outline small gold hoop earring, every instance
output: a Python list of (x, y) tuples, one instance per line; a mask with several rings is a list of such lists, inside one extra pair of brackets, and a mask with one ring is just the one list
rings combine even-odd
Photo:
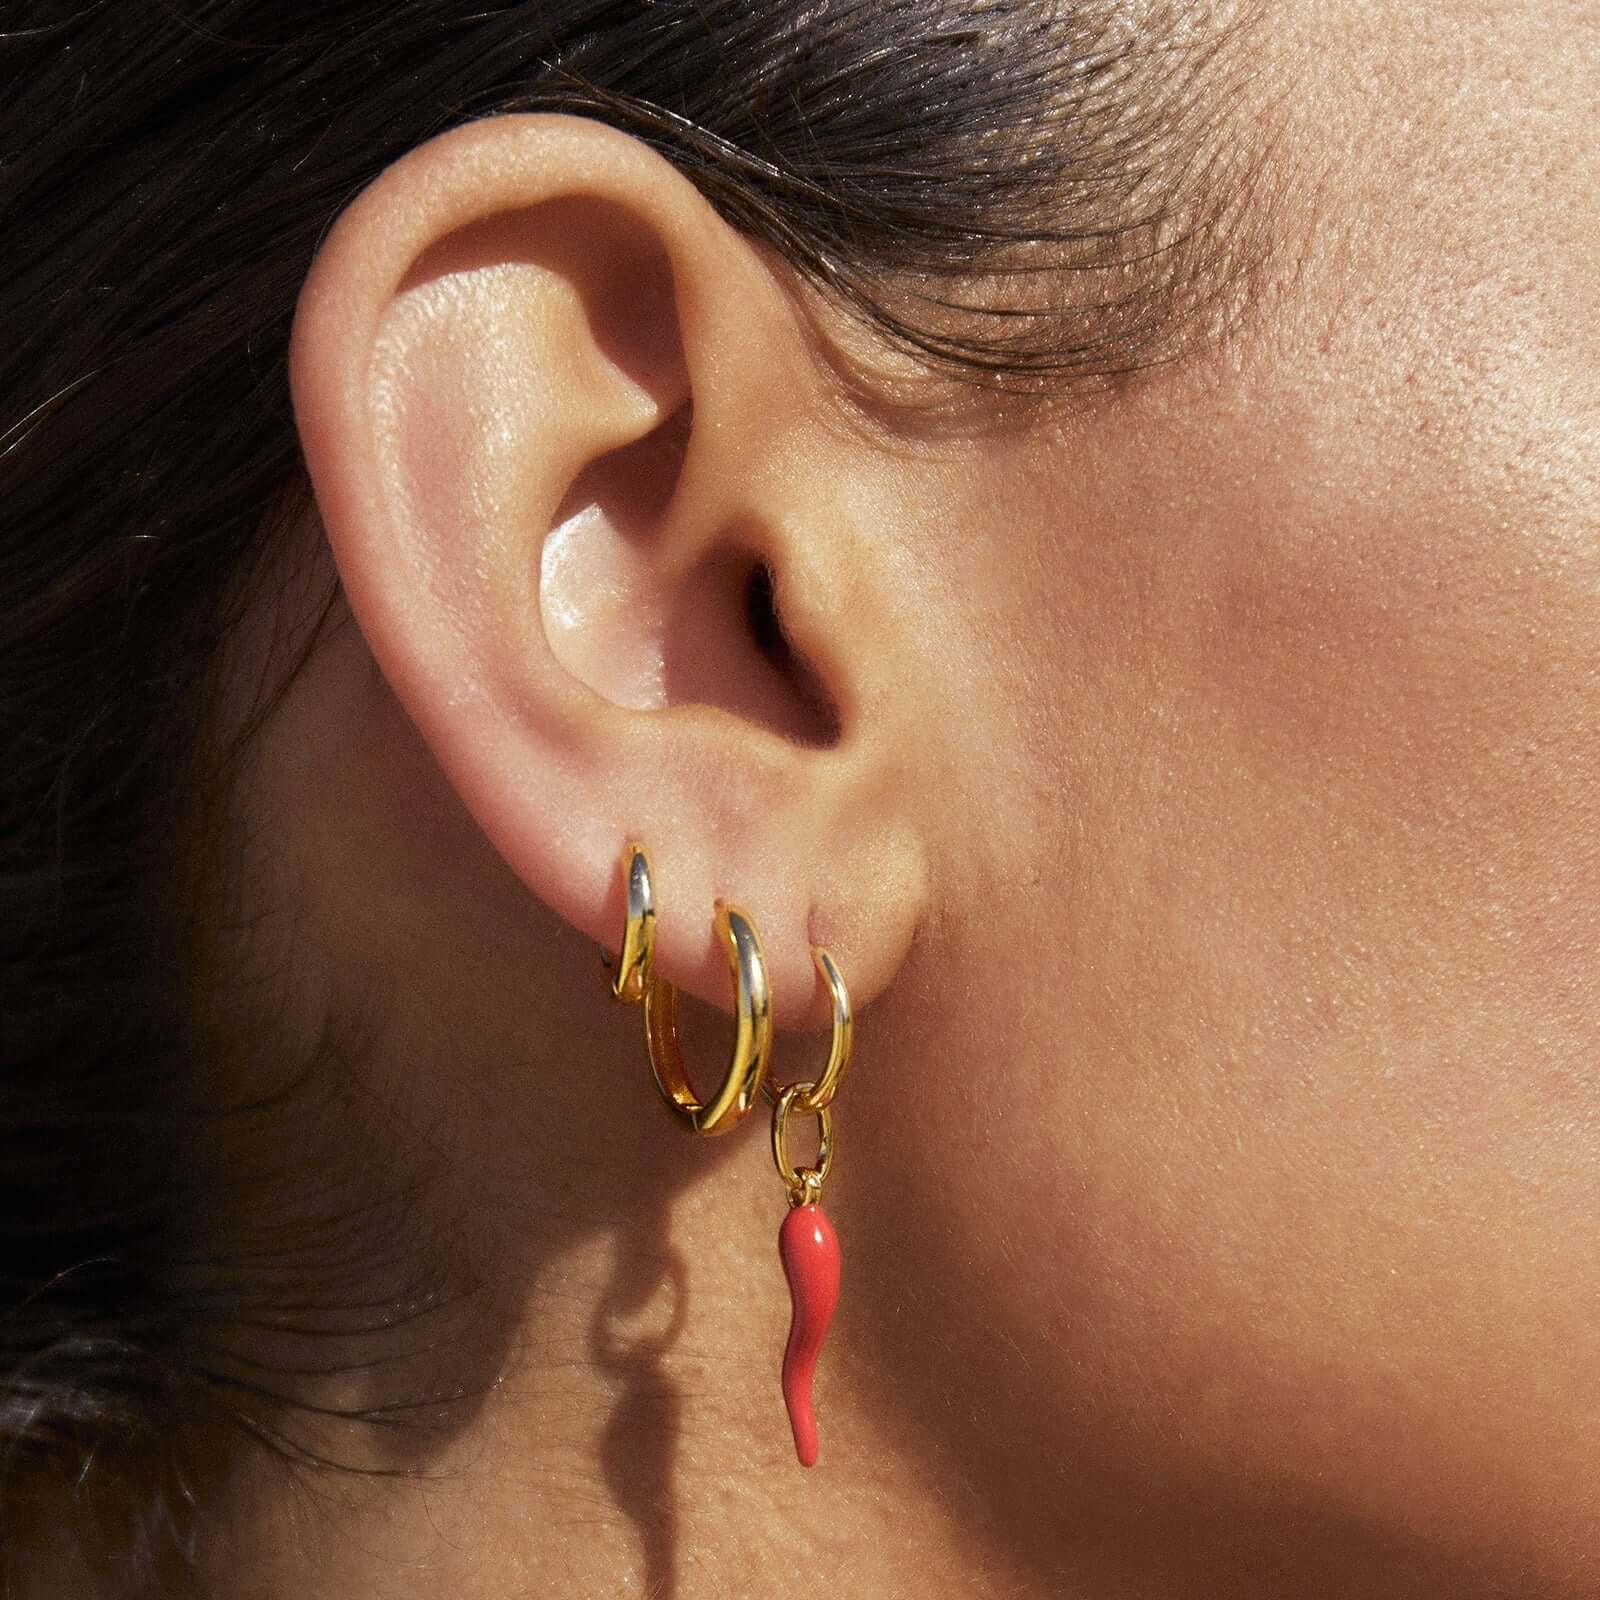
[(832, 1032), (829, 1056), (822, 1074), (813, 1082), (799, 1081), (791, 1085), (780, 1084), (769, 1077), (766, 1086), (767, 1099), (775, 1106), (790, 1087), (797, 1091), (792, 1101), (795, 1108), (809, 1115), (818, 1115), (832, 1104), (850, 1063), (854, 1039), (853, 1010), (845, 981), (830, 952), (822, 947), (812, 947), (813, 962), (831, 994)]

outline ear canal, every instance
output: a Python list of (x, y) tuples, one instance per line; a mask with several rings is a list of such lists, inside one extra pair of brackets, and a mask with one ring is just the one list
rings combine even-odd
[(648, 435), (593, 461), (575, 481), (545, 539), (540, 560), (540, 610), (550, 651), (571, 675), (614, 705), (634, 709), (714, 705), (800, 745), (822, 748), (838, 743), (841, 720), (819, 676), (792, 644), (780, 618), (773, 566), (737, 535), (683, 541), (702, 552), (688, 571), (662, 556), (658, 546), (670, 537), (667, 520), (694, 429), (693, 403), (687, 403)]
[(842, 734), (841, 717), (822, 680), (809, 661), (796, 649), (785, 628), (777, 604), (773, 569), (763, 560), (753, 567), (745, 587), (746, 621), (752, 641), (772, 672), (788, 690), (794, 715), (792, 733), (799, 741), (823, 748), (837, 744)]
[(795, 744), (824, 749), (839, 741), (839, 715), (818, 676), (790, 643), (776, 605), (773, 570), (762, 557), (731, 539), (711, 552), (680, 587), (662, 633), (664, 704), (717, 706), (755, 727), (763, 728)]

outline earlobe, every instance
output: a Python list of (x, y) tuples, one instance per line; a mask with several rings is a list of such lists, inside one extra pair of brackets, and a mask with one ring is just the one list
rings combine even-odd
[(292, 381), (306, 459), (340, 578), (374, 657), (459, 796), (514, 870), (555, 910), (600, 943), (611, 940), (621, 912), (620, 849), (632, 837), (651, 844), (663, 903), (656, 961), (665, 977), (714, 1003), (728, 1003), (710, 919), (717, 898), (737, 898), (761, 925), (780, 1021), (815, 1021), (827, 1013), (809, 950), (822, 931), (864, 1002), (893, 977), (920, 911), (920, 851), (896, 803), (895, 752), (852, 714), (872, 673), (869, 617), (847, 617), (827, 570), (851, 567), (850, 523), (818, 513), (820, 480), (842, 469), (820, 453), (813, 412), (828, 391), (808, 359), (806, 328), (763, 260), (668, 163), (630, 138), (582, 118), (512, 117), (477, 123), (434, 141), (388, 171), (340, 220), (309, 277), (295, 327)]

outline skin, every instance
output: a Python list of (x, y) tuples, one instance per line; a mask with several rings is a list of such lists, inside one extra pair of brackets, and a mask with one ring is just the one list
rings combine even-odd
[[(467, 1286), (434, 1347), (312, 1388), (346, 1406), (464, 1387), (415, 1437), (319, 1423), (318, 1443), (407, 1477), (294, 1481), (264, 1461), (236, 1467), (203, 1556), (230, 1593), (267, 1596), (826, 1593), (1108, 1597), (1591, 1594), (1600, 1578), (1599, 1388), (1600, 756), (1600, 183), (1593, 160), (1600, 12), (1591, 4), (1424, 8), (1376, 2), (1271, 12), (1250, 97), (1281, 115), (1273, 266), (1231, 339), (1111, 398), (1022, 405), (930, 387), (915, 411), (858, 408), (830, 378), (829, 350), (860, 338), (813, 307), (647, 150), (581, 121), (502, 119), (435, 141), (385, 176), (340, 219), (305, 288), (293, 349), (296, 408), (317, 501), (304, 552), (349, 595), (240, 775), (237, 895), (258, 914), (225, 954), (241, 973), (271, 967), (273, 1024), (311, 1037), (332, 1018), (361, 1018), (361, 1107), (340, 1098), (298, 1131), (354, 1198), (425, 1170), (403, 1236)], [(794, 1466), (775, 1385), (787, 1309), (772, 1242), (784, 1209), (759, 1113), (730, 1140), (693, 1140), (657, 1107), (634, 1012), (610, 1003), (598, 951), (621, 938), (621, 847), (651, 846), (661, 917), (657, 972), (699, 998), (690, 1045), (708, 1083), (727, 1041), (728, 980), (709, 934), (719, 893), (747, 908), (767, 945), (785, 1080), (820, 1067), (825, 1011), (808, 944), (831, 946), (864, 1013), (827, 1202), (845, 1248), (844, 1299), (819, 1376), (822, 1465)], [(752, 554), (772, 565), (785, 627), (841, 722), (823, 746), (812, 691), (761, 656), (738, 590)], [(245, 658), (255, 668), (304, 591), (286, 583)]]

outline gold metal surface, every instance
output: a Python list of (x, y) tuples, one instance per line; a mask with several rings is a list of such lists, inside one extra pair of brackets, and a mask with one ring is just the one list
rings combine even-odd
[[(803, 1104), (803, 1097), (816, 1091), (818, 1085), (797, 1082), (785, 1088), (779, 1096), (772, 1117), (772, 1153), (777, 1170), (789, 1193), (791, 1205), (816, 1203), (832, 1165), (834, 1149), (832, 1111), (826, 1104), (812, 1112)], [(788, 1149), (788, 1123), (791, 1112), (797, 1108), (817, 1117), (819, 1128), (819, 1146), (815, 1164), (798, 1168), (791, 1162)]]
[[(813, 1115), (831, 1104), (849, 1065), (853, 1048), (853, 1014), (847, 986), (830, 953), (822, 948), (813, 946), (813, 960), (830, 992), (832, 1007), (832, 1036), (828, 1061), (822, 1074), (814, 1083), (803, 1083), (798, 1086), (808, 1092), (799, 1101), (800, 1109)], [(769, 1077), (766, 1086), (767, 1099), (775, 1104), (787, 1086)]]
[(734, 982), (736, 1032), (732, 1059), (720, 1087), (709, 1101), (701, 1102), (689, 1083), (679, 1037), (677, 989), (657, 978), (646, 985), (645, 1010), (647, 1045), (656, 1082), (669, 1106), (698, 1133), (715, 1135), (730, 1131), (748, 1113), (761, 1090), (770, 1057), (772, 1038), (771, 1000), (761, 943), (748, 916), (736, 907), (718, 904), (714, 924), (717, 936), (725, 948)]
[(612, 987), (614, 999), (633, 1004), (643, 1001), (651, 980), (655, 939), (656, 917), (649, 854), (641, 844), (630, 842), (624, 854), (627, 915), (624, 938)]

